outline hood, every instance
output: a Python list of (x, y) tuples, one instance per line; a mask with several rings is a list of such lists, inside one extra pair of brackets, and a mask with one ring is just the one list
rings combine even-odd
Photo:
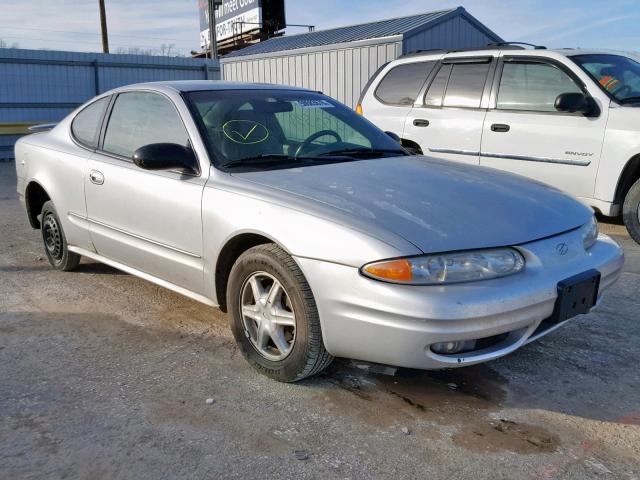
[(328, 205), (357, 219), (360, 225), (363, 221), (386, 229), (404, 238), (426, 253), (517, 245), (561, 233), (585, 224), (593, 214), (591, 210), (571, 197), (547, 185), (493, 169), (417, 156), (367, 160), (278, 170), (234, 174), (235, 176)]

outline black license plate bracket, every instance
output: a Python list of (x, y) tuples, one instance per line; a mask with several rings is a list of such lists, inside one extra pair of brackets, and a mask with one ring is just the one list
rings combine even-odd
[(555, 323), (562, 322), (578, 315), (588, 313), (597, 301), (601, 275), (599, 271), (592, 269), (564, 280), (558, 283), (557, 288), (558, 294), (553, 314), (550, 320)]

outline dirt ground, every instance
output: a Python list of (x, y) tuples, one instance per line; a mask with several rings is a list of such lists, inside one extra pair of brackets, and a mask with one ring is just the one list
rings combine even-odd
[(620, 224), (601, 225), (625, 247), (627, 261), (624, 275), (596, 313), (577, 318), (557, 331), (507, 357), (485, 365), (440, 372), (400, 370), (392, 376), (375, 366), (338, 359), (324, 375), (293, 385), (278, 384), (257, 374), (246, 364), (235, 347), (223, 313), (100, 264), (85, 262), (73, 273), (54, 272), (45, 260), (38, 231), (31, 230), (15, 194), (14, 163), (0, 163), (0, 478), (139, 479), (188, 478), (431, 478), (515, 479), (594, 478), (640, 479), (640, 247), (632, 242)]

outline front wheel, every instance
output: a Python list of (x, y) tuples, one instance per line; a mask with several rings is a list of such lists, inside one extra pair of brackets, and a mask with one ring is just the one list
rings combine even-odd
[(261, 373), (281, 382), (294, 382), (316, 374), (325, 369), (334, 358), (324, 348), (318, 312), (312, 292), (303, 274), (291, 256), (275, 244), (264, 244), (250, 249), (238, 258), (231, 271), (227, 292), (227, 303), (231, 317), (232, 331), (242, 353), (249, 363)]
[(640, 178), (632, 186), (626, 195), (623, 207), (623, 219), (626, 227), (630, 235), (636, 242), (640, 244)]

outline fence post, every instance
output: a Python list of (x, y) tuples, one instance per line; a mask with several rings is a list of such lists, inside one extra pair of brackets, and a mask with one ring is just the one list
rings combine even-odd
[(97, 58), (96, 60), (92, 62), (94, 70), (94, 78), (95, 94), (96, 96), (100, 94), (99, 70), (99, 66)]
[(209, 70), (207, 61), (205, 58), (204, 63), (204, 78), (205, 80), (209, 80)]

